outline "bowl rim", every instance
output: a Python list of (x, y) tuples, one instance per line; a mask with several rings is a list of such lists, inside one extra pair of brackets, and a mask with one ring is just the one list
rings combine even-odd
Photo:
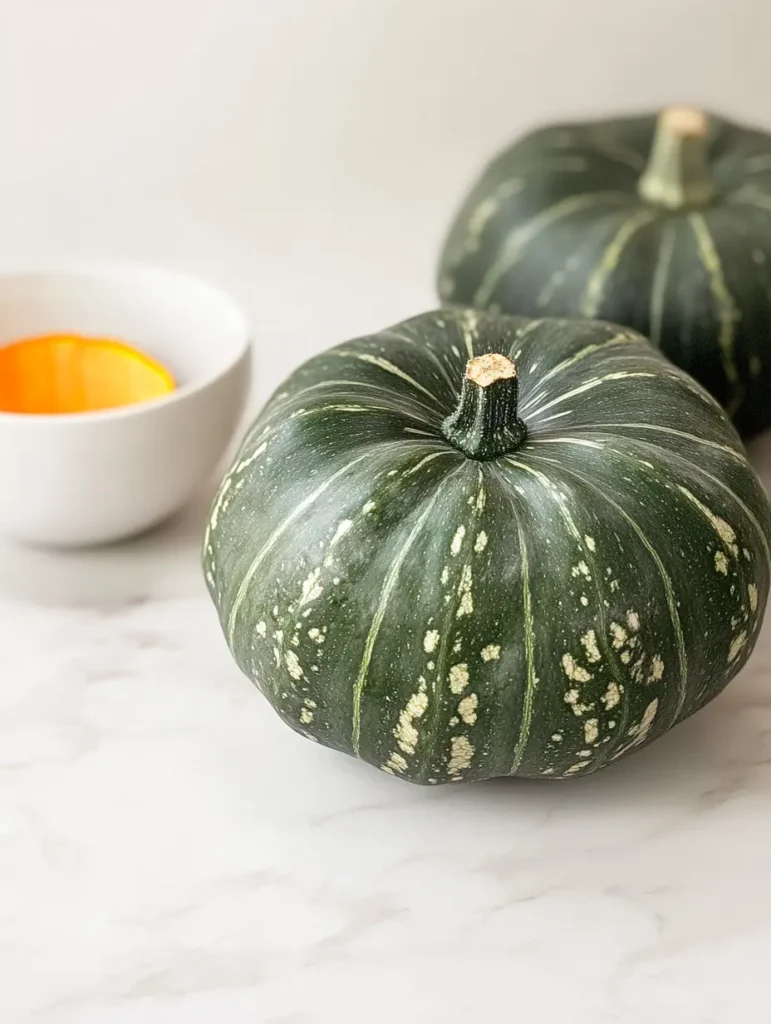
[(31, 425), (56, 423), (59, 427), (125, 419), (144, 415), (175, 405), (202, 392), (230, 374), (234, 369), (252, 359), (253, 339), (248, 317), (245, 310), (232, 294), (205, 277), (164, 264), (126, 261), (106, 261), (102, 262), (65, 262), (35, 265), (11, 270), (0, 270), (0, 282), (46, 277), (59, 278), (75, 277), (116, 278), (132, 276), (157, 275), (191, 285), (210, 294), (228, 307), (236, 322), (241, 340), (233, 356), (213, 372), (161, 396), (115, 408), (74, 413), (19, 413), (0, 410), (0, 422), (27, 423)]

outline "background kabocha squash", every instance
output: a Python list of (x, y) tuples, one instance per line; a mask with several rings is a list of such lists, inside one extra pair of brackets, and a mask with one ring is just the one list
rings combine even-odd
[(583, 776), (641, 748), (715, 697), (742, 666), (754, 647), (767, 599), (771, 520), (767, 500), (727, 416), (707, 392), (631, 330), (587, 321), (536, 321), (449, 310), (427, 314), (320, 354), (298, 368), (264, 407), (218, 491), (204, 544), (205, 575), (230, 647), (239, 665), (292, 729), (407, 780), (430, 784), (511, 775), (549, 778)]
[(517, 315), (599, 318), (628, 325), (650, 338), (672, 360), (700, 380), (726, 408), (747, 438), (771, 424), (771, 136), (696, 110), (672, 107), (661, 114), (546, 128), (523, 137), (487, 168), (464, 204), (449, 234), (440, 264), (439, 289), (443, 302), (500, 310)]

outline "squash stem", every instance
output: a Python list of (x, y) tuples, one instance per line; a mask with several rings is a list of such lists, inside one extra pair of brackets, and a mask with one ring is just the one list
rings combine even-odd
[(673, 210), (707, 206), (716, 196), (716, 189), (710, 174), (708, 155), (709, 119), (703, 111), (685, 107), (670, 107), (659, 115), (648, 165), (639, 181), (638, 190), (641, 197), (651, 204)]
[(526, 438), (527, 428), (517, 415), (519, 388), (516, 367), (506, 356), (494, 353), (473, 358), (467, 363), (458, 406), (454, 413), (445, 419), (442, 428), (444, 438), (470, 458), (482, 461), (494, 459), (517, 449)]

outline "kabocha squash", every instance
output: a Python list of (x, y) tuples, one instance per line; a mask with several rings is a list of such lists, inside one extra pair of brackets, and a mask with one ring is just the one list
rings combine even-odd
[(412, 782), (432, 784), (509, 775), (561, 778), (585, 775), (641, 748), (714, 698), (745, 663), (756, 641), (768, 595), (771, 518), (767, 501), (729, 419), (707, 392), (631, 330), (589, 321), (536, 321), (449, 309), (425, 314), (373, 336), (354, 340), (314, 357), (294, 372), (256, 419), (214, 502), (203, 551), (206, 580), (235, 660), (292, 729)]
[(489, 165), (460, 210), (444, 246), (438, 286), (443, 302), (500, 310), (517, 315), (599, 318), (628, 325), (650, 338), (669, 358), (701, 381), (723, 404), (747, 438), (771, 424), (771, 135), (748, 129), (698, 110), (671, 107), (661, 114), (545, 128), (525, 136)]

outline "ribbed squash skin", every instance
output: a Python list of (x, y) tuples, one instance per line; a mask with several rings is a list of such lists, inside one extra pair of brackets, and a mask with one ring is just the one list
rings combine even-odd
[[(555, 779), (585, 775), (641, 748), (717, 696), (748, 658), (757, 638), (768, 594), (771, 521), (767, 500), (727, 416), (706, 392), (633, 331), (602, 323), (528, 320), (449, 310), (427, 314), (317, 355), (294, 372), (262, 410), (218, 492), (204, 544), (205, 575), (230, 648), (238, 664), (292, 729), (412, 782), (432, 784), (510, 775)], [(468, 358), (490, 352), (510, 355), (519, 370), (519, 413), (529, 433), (516, 452), (487, 462), (466, 457), (443, 438), (442, 422), (454, 411)]]
[(456, 216), (442, 254), (438, 285), (442, 301), (525, 316), (592, 317), (625, 324), (641, 332), (707, 387), (729, 411), (742, 435), (750, 437), (771, 424), (771, 136), (710, 115), (706, 168), (717, 193), (705, 207), (672, 211), (647, 203), (637, 190), (652, 149), (657, 117), (649, 116), (548, 127), (521, 138), (487, 167)]

